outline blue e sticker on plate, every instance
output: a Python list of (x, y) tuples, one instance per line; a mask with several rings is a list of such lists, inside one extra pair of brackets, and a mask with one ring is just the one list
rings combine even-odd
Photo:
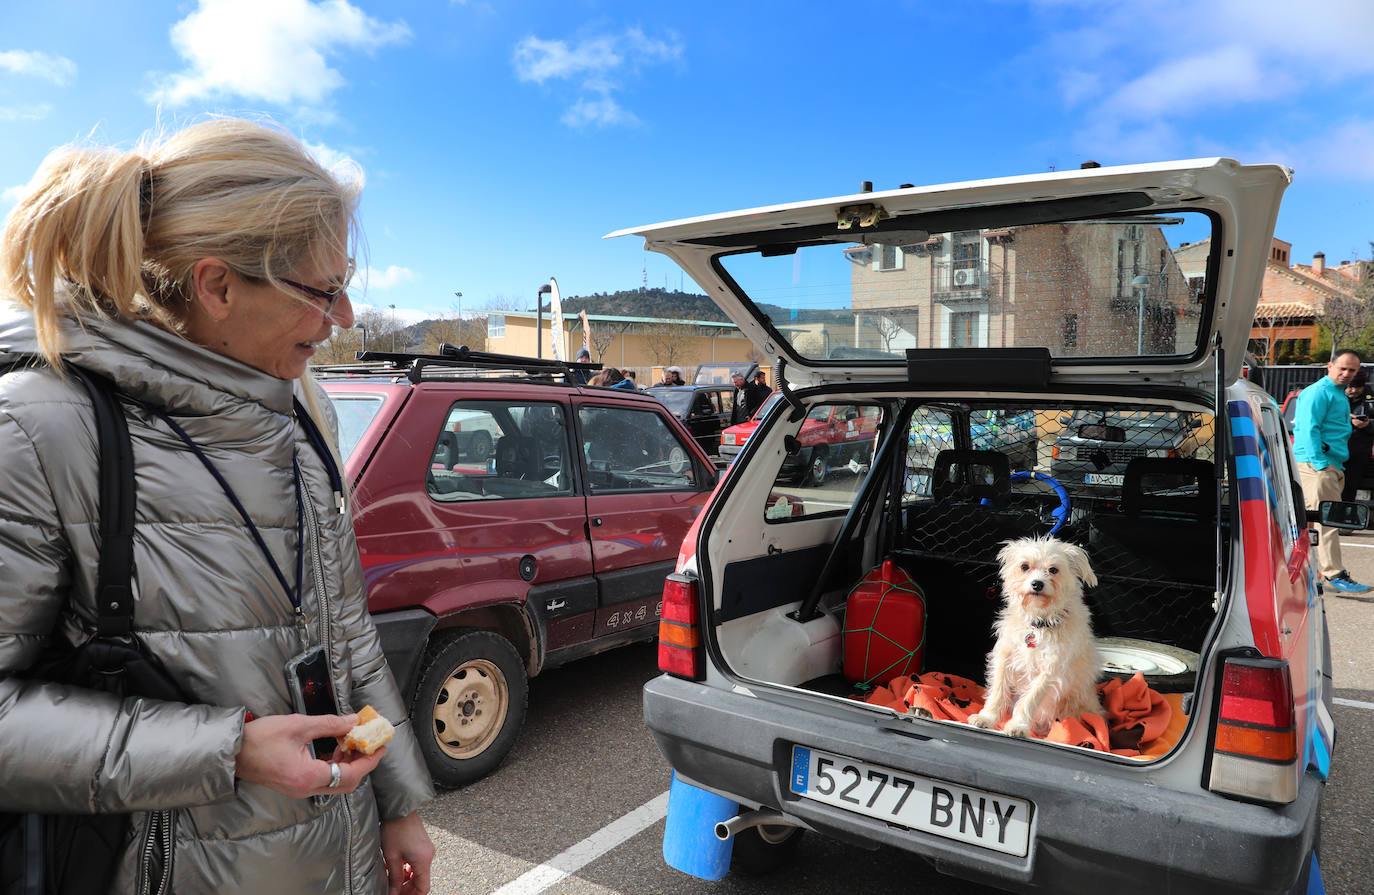
[(810, 762), (810, 750), (804, 747), (794, 746), (791, 788), (794, 792), (805, 793), (807, 788)]

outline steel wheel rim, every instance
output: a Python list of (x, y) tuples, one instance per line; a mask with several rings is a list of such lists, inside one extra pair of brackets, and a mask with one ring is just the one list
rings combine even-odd
[(436, 743), (446, 756), (459, 760), (470, 759), (485, 750), (497, 736), (504, 725), (510, 701), (507, 683), (503, 674), (495, 664), (485, 659), (472, 659), (458, 666), (441, 685), (434, 704), (432, 726)]

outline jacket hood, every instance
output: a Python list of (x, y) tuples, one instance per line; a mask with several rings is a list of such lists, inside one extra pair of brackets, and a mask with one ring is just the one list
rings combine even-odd
[[(259, 404), (273, 413), (291, 414), (294, 381), (279, 378), (198, 345), (141, 319), (95, 317), (80, 321), (70, 316), (59, 317), (63, 357), (86, 369), (109, 377), (133, 398), (149, 404), (197, 415), (211, 415), (243, 401)], [(0, 303), (0, 363), (40, 352), (32, 317), (26, 309)]]

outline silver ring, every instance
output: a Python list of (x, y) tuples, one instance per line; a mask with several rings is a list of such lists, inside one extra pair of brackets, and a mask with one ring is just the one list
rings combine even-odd
[(330, 772), (331, 776), (328, 788), (333, 789), (338, 787), (341, 781), (341, 770), (338, 762), (330, 762)]

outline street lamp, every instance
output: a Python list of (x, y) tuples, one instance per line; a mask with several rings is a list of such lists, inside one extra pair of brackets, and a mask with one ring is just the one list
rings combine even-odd
[(1138, 297), (1138, 327), (1137, 356), (1143, 355), (1143, 311), (1150, 281), (1150, 276), (1146, 274), (1139, 274), (1132, 279), (1131, 284)]
[(461, 291), (455, 291), (454, 294), (458, 301), (458, 315), (460, 320), (463, 318), (461, 306), (461, 301), (463, 294)]
[(390, 304), (389, 307), (391, 310), (391, 349), (393, 354), (395, 351), (395, 337), (396, 333), (395, 318), (395, 304)]
[(551, 285), (546, 283), (541, 285), (538, 290), (536, 301), (536, 311), (537, 315), (536, 326), (536, 345), (537, 357), (542, 357), (542, 312), (543, 296), (552, 292)]

